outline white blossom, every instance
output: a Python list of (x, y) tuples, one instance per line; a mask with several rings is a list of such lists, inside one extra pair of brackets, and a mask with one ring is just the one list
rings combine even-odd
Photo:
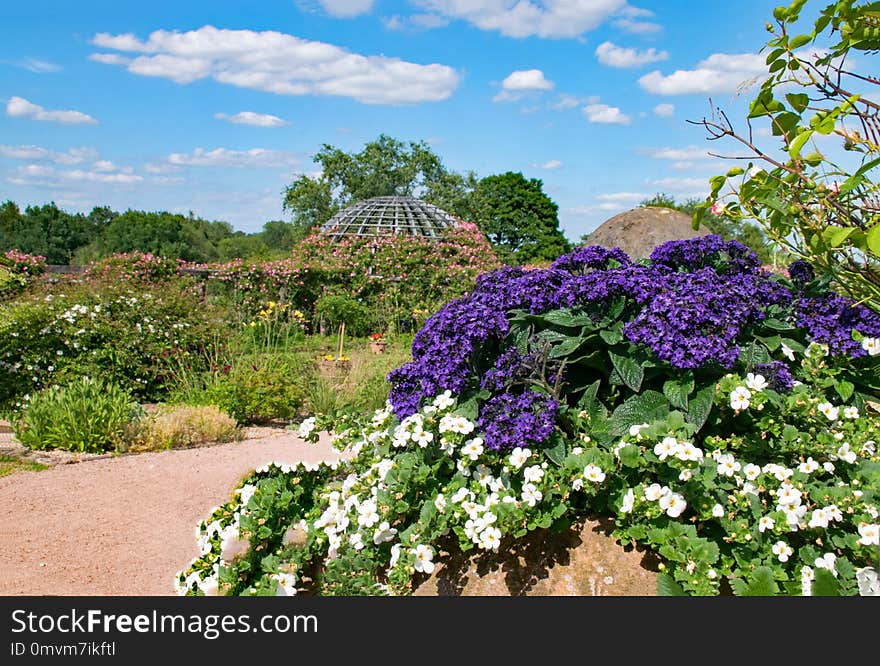
[(748, 463), (742, 470), (745, 477), (747, 479), (750, 481), (755, 481), (762, 472), (761, 468), (759, 466), (752, 463)]
[(511, 467), (518, 470), (527, 460), (532, 454), (531, 450), (527, 448), (516, 447), (511, 453), (509, 460)]
[(600, 468), (593, 464), (588, 464), (584, 469), (583, 475), (585, 479), (594, 483), (600, 483), (605, 480), (606, 476), (605, 472)]
[(670, 517), (675, 518), (679, 517), (685, 509), (687, 505), (683, 496), (677, 493), (670, 493), (661, 497), (659, 501), (660, 508), (665, 510), (666, 514)]
[(309, 417), (303, 421), (300, 425), (298, 429), (298, 434), (301, 438), (305, 439), (309, 437), (314, 430), (316, 426), (316, 417)]
[(808, 457), (807, 461), (804, 462), (798, 465), (798, 471), (805, 474), (811, 474), (819, 469), (819, 463), (812, 458), (813, 457)]
[(468, 458), (472, 461), (476, 461), (479, 456), (484, 452), (483, 439), (478, 437), (471, 440), (465, 443), (461, 450), (462, 455)]
[(867, 546), (875, 545), (876, 546), (880, 545), (880, 525), (876, 524), (860, 523), (858, 527), (858, 531), (860, 536), (858, 543)]
[(414, 566), (416, 571), (427, 574), (431, 574), (434, 570), (435, 566), (432, 560), (433, 556), (433, 552), (429, 546), (421, 544), (411, 551), (415, 558)]
[(671, 456), (675, 456), (678, 452), (680, 448), (679, 442), (673, 437), (665, 437), (661, 442), (656, 445), (653, 450), (655, 455), (662, 461)]
[(747, 374), (746, 383), (747, 388), (753, 391), (758, 392), (763, 391), (768, 385), (766, 378), (760, 374), (755, 374), (751, 372)]
[(635, 498), (634, 491), (630, 487), (627, 491), (623, 498), (622, 503), (620, 510), (621, 513), (627, 513), (631, 512), (634, 506)]
[(722, 518), (725, 514), (724, 507), (720, 504), (716, 503), (712, 509), (712, 516), (718, 518)]
[(861, 343), (862, 348), (871, 356), (875, 356), (880, 354), (880, 338), (868, 337), (864, 337)]
[(441, 394), (435, 397), (433, 401), (433, 406), (442, 411), (451, 408), (455, 404), (455, 400), (452, 396), (452, 392), (450, 390), (446, 390)]
[(778, 558), (780, 562), (786, 562), (794, 552), (792, 548), (782, 540), (776, 542), (772, 547), (772, 551)]
[(828, 569), (836, 578), (838, 575), (836, 568), (836, 555), (829, 552), (820, 557), (815, 559), (814, 565), (818, 568)]
[(523, 476), (526, 482), (533, 483), (541, 482), (539, 481), (544, 477), (544, 472), (539, 465), (533, 465), (526, 468), (523, 472)]
[(736, 411), (746, 410), (750, 405), (750, 399), (752, 396), (751, 392), (744, 386), (739, 386), (730, 394), (730, 407)]
[(397, 529), (391, 528), (388, 521), (383, 521), (374, 532), (372, 538), (374, 544), (378, 545), (392, 540), (397, 533)]
[(522, 501), (526, 503), (530, 507), (534, 507), (538, 501), (542, 500), (543, 493), (530, 483), (525, 483), (522, 488)]
[(766, 516), (762, 516), (759, 520), (758, 526), (759, 532), (763, 533), (767, 530), (773, 530), (775, 527), (775, 521), (772, 517)]
[(839, 408), (835, 406), (828, 402), (822, 402), (817, 405), (817, 410), (821, 413), (830, 421), (834, 421), (838, 419), (839, 415)]
[(848, 406), (844, 408), (843, 413), (845, 419), (854, 420), (859, 418), (859, 411), (857, 407), (853, 406)]
[(783, 342), (781, 345), (781, 351), (790, 361), (794, 361), (795, 359), (794, 351), (790, 347)]
[(446, 499), (443, 493), (439, 493), (434, 501), (434, 505), (437, 510), (442, 513), (446, 507)]

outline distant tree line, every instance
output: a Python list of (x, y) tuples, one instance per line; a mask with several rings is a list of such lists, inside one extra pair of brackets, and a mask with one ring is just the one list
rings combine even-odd
[(301, 237), (295, 224), (279, 220), (266, 222), (260, 232), (250, 233), (235, 231), (228, 222), (199, 219), (191, 213), (187, 216), (173, 213), (130, 210), (121, 213), (106, 207), (96, 207), (88, 214), (66, 212), (53, 203), (37, 206), (29, 206), (22, 210), (12, 201), (7, 201), (0, 206), (0, 251), (16, 249), (26, 253), (45, 256), (49, 264), (82, 264), (117, 253), (140, 251), (197, 262), (227, 261), (236, 258), (272, 259), (284, 256)]

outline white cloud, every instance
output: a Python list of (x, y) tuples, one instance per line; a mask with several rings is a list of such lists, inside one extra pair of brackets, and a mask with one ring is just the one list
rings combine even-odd
[(674, 192), (690, 191), (701, 192), (707, 192), (709, 189), (709, 178), (691, 178), (685, 177), (681, 178), (671, 177), (659, 179), (649, 181), (650, 185), (668, 189)]
[(261, 114), (249, 111), (244, 111), (233, 115), (229, 115), (224, 113), (216, 113), (214, 118), (237, 124), (243, 124), (261, 127), (278, 127), (286, 125), (288, 122), (274, 115), (266, 114)]
[(100, 160), (95, 162), (92, 166), (94, 171), (103, 172), (111, 172), (116, 170), (116, 166), (110, 161), (106, 160)]
[(34, 186), (59, 187), (69, 183), (80, 183), (84, 182), (106, 184), (131, 184), (143, 181), (143, 176), (127, 173), (107, 173), (102, 170), (92, 170), (88, 171), (79, 169), (69, 170), (59, 170), (49, 166), (39, 165), (27, 165), (16, 168), (15, 176), (7, 180), (15, 185)]
[(104, 64), (117, 65), (127, 65), (131, 62), (131, 58), (125, 57), (117, 54), (105, 53), (93, 53), (88, 56), (89, 60), (90, 60)]
[(180, 171), (182, 167), (166, 163), (146, 163), (143, 168), (145, 172), (152, 174), (162, 174), (175, 173)]
[(671, 74), (665, 76), (658, 70), (642, 76), (639, 80), (640, 86), (650, 93), (669, 96), (676, 95), (726, 93), (735, 93), (744, 85), (766, 73), (765, 57), (757, 54), (730, 54), (716, 53), (698, 63), (694, 70), (677, 70)]
[(97, 150), (87, 147), (72, 148), (64, 152), (60, 152), (37, 146), (29, 145), (12, 146), (8, 145), (0, 145), (0, 156), (12, 159), (33, 160), (45, 160), (60, 164), (76, 164), (97, 158)]
[(559, 95), (558, 99), (554, 102), (548, 104), (548, 107), (554, 110), (566, 110), (578, 107), (578, 106), (598, 103), (601, 97), (597, 96), (579, 97), (564, 93)]
[(643, 193), (627, 192), (617, 192), (615, 193), (610, 193), (598, 194), (597, 199), (603, 202), (618, 204), (638, 203), (648, 198), (648, 196)]
[(675, 111), (675, 106), (672, 104), (665, 103), (663, 104), (659, 104), (654, 107), (653, 110), (654, 115), (661, 117), (670, 117), (674, 115)]
[(631, 117), (625, 114), (617, 107), (610, 106), (606, 104), (597, 103), (588, 105), (583, 108), (583, 113), (591, 123), (606, 124), (617, 124), (630, 125), (632, 120)]
[(97, 122), (94, 118), (84, 113), (73, 110), (47, 110), (43, 107), (18, 96), (14, 96), (8, 101), (6, 109), (7, 115), (14, 117), (28, 118), (40, 121), (57, 122), (63, 124), (96, 124)]
[(531, 93), (539, 93), (553, 89), (553, 83), (545, 78), (544, 73), (538, 69), (514, 71), (504, 79), (501, 86), (502, 90), (492, 100), (498, 102), (515, 101)]
[(651, 157), (657, 159), (679, 161), (687, 161), (707, 159), (709, 157), (707, 149), (696, 146), (690, 146), (682, 148), (665, 147), (653, 148), (641, 148), (636, 151), (648, 155)]
[(649, 10), (627, 5), (616, 15), (621, 17), (613, 21), (613, 25), (617, 28), (627, 33), (640, 35), (653, 34), (659, 32), (663, 29), (661, 25), (651, 21), (639, 20), (654, 17), (654, 12)]
[(460, 76), (453, 68), (439, 64), (421, 65), (382, 55), (364, 56), (327, 43), (311, 41), (275, 31), (230, 30), (205, 26), (188, 32), (157, 30), (143, 41), (131, 34), (113, 35), (99, 32), (92, 41), (97, 46), (113, 50), (141, 54), (121, 62), (131, 73), (164, 78), (183, 84), (206, 78), (225, 84), (283, 95), (319, 95), (349, 97), (367, 104), (406, 104), (444, 100), (450, 96), (459, 83)]
[(431, 12), (453, 19), (463, 20), (483, 30), (497, 31), (506, 36), (520, 38), (535, 36), (546, 38), (573, 38), (600, 25), (626, 6), (626, 0), (411, 0), (418, 6)]
[(607, 66), (619, 68), (631, 68), (668, 59), (669, 55), (667, 51), (657, 51), (654, 47), (641, 51), (637, 49), (620, 47), (607, 40), (596, 48), (595, 54), (600, 63)]
[(368, 12), (372, 9), (373, 0), (318, 0), (326, 13), (338, 18), (351, 18), (362, 14)]
[(285, 151), (257, 148), (246, 150), (232, 150), (224, 148), (218, 148), (209, 151), (202, 148), (197, 148), (191, 153), (173, 153), (168, 156), (167, 160), (169, 164), (181, 166), (249, 167), (258, 168), (268, 168), (289, 166), (300, 162), (298, 157)]
[(531, 165), (535, 168), (545, 170), (555, 170), (560, 168), (564, 165), (561, 161), (557, 160), (550, 160), (543, 163), (538, 163)]
[(61, 66), (51, 62), (33, 58), (28, 58), (28, 59), (21, 61), (19, 66), (34, 73), (53, 73), (62, 70)]
[(383, 18), (382, 21), (386, 28), (390, 30), (405, 31), (428, 30), (440, 28), (444, 27), (449, 24), (449, 20), (443, 17), (432, 14), (414, 14), (409, 16), (394, 15), (389, 17)]
[(137, 183), (143, 181), (143, 177), (135, 174), (115, 173), (111, 174), (93, 171), (73, 170), (71, 171), (58, 172), (60, 176), (65, 179), (75, 181), (83, 181), (100, 183), (127, 184)]

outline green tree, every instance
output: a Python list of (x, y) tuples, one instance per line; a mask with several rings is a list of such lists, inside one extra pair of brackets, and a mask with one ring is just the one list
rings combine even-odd
[(313, 227), (324, 223), (334, 214), (351, 203), (378, 196), (416, 196), (442, 207), (453, 215), (466, 217), (472, 206), (470, 197), (476, 177), (470, 175), (466, 177), (448, 171), (440, 159), (425, 142), (404, 142), (383, 134), (376, 140), (366, 144), (360, 152), (352, 153), (324, 144), (314, 157), (314, 162), (320, 166), (321, 175), (316, 177), (300, 176), (285, 191), (283, 207), (292, 214), (293, 223), (303, 235)]
[(89, 243), (95, 235), (94, 225), (83, 214), (70, 214), (60, 209), (53, 203), (37, 206), (29, 206), (22, 213), (14, 202), (8, 201), (0, 208), (0, 250), (17, 249), (26, 253), (45, 256), (49, 264), (68, 264), (77, 249)]
[[(880, 163), (880, 103), (868, 97), (880, 80), (852, 71), (850, 51), (875, 52), (880, 49), (880, 3), (842, 0), (829, 4), (815, 16), (812, 31), (802, 34), (804, 0), (796, 0), (788, 6), (777, 7), (767, 28), (772, 37), (765, 46), (768, 74), (751, 103), (745, 129), (736, 131), (725, 113), (719, 110), (696, 124), (704, 126), (711, 141), (731, 141), (746, 154), (738, 156), (748, 163), (711, 179), (711, 194), (695, 213), (695, 225), (705, 218), (710, 208), (723, 207), (730, 219), (737, 221), (755, 219), (767, 236), (792, 254), (809, 261), (842, 290), (880, 313), (880, 184), (872, 177)], [(765, 122), (779, 142), (782, 151), (768, 151), (754, 144), (752, 124)], [(827, 139), (838, 138), (836, 151)], [(816, 48), (830, 42), (828, 49)]]
[(480, 180), (475, 192), (477, 216), (474, 220), (499, 253), (499, 258), (509, 263), (526, 263), (532, 261), (551, 260), (570, 250), (570, 244), (559, 228), (558, 207), (543, 191), (543, 182), (538, 179), (527, 179), (520, 173), (508, 172), (504, 174), (489, 176)]
[[(753, 223), (744, 221), (738, 222), (731, 219), (728, 215), (722, 213), (703, 217), (701, 223), (710, 232), (719, 235), (726, 240), (735, 240), (751, 248), (765, 265), (774, 263), (774, 249), (762, 231), (760, 227)], [(699, 199), (689, 199), (682, 203), (677, 202), (673, 196), (663, 193), (657, 193), (651, 198), (641, 202), (641, 207), (656, 207), (669, 208), (693, 216), (702, 203)]]

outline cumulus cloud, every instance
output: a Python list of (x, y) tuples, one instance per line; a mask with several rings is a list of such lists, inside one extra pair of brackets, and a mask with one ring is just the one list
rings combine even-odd
[(654, 12), (649, 10), (632, 6), (627, 6), (617, 13), (618, 18), (612, 22), (614, 26), (624, 32), (632, 34), (641, 35), (653, 34), (659, 32), (663, 29), (661, 25), (653, 21), (643, 20), (654, 17)]
[(369, 12), (372, 8), (373, 0), (319, 0), (322, 7), (327, 14), (339, 18), (351, 18)]
[(13, 96), (8, 102), (6, 108), (7, 115), (14, 117), (27, 118), (40, 121), (55, 122), (63, 124), (96, 124), (97, 120), (87, 114), (73, 110), (48, 110), (21, 97)]
[(366, 56), (326, 43), (302, 39), (289, 34), (271, 31), (230, 30), (204, 26), (196, 30), (185, 32), (157, 30), (144, 41), (131, 34), (113, 35), (99, 32), (92, 41), (96, 46), (125, 53), (140, 54), (118, 60), (106, 58), (107, 54), (95, 54), (92, 59), (124, 66), (133, 74), (165, 78), (183, 84), (210, 78), (220, 83), (284, 95), (315, 95), (348, 97), (367, 104), (407, 104), (438, 101), (448, 98), (458, 85), (460, 76), (453, 68), (439, 64), (422, 65), (382, 55)]
[(654, 107), (653, 110), (654, 115), (661, 117), (670, 117), (674, 115), (675, 111), (675, 107), (673, 104), (663, 103), (664, 104), (659, 104)]
[(230, 115), (223, 113), (216, 113), (214, 118), (237, 124), (243, 124), (261, 127), (278, 127), (286, 125), (286, 121), (276, 116), (268, 114), (262, 114), (249, 111), (245, 111)]
[(757, 54), (730, 54), (716, 53), (701, 61), (691, 70), (678, 70), (668, 75), (663, 75), (658, 69), (639, 78), (639, 85), (646, 91), (654, 94), (672, 96), (676, 95), (701, 94), (735, 93), (744, 85), (766, 73), (765, 57)]
[(618, 107), (614, 107), (606, 104), (597, 103), (588, 105), (583, 108), (583, 112), (586, 117), (591, 123), (604, 124), (618, 124), (629, 125), (632, 121), (631, 117), (623, 113)]
[(514, 101), (520, 99), (524, 96), (533, 93), (539, 93), (553, 89), (553, 83), (545, 78), (544, 73), (538, 69), (514, 71), (504, 79), (501, 85), (502, 90), (492, 100), (497, 102)]
[(432, 14), (414, 14), (409, 16), (394, 15), (382, 19), (383, 23), (387, 29), (399, 31), (414, 31), (435, 29), (444, 27), (449, 24), (449, 20), (443, 17)]
[(139, 175), (130, 173), (110, 173), (100, 170), (84, 170), (80, 169), (66, 170), (60, 170), (50, 166), (38, 165), (25, 165), (17, 168), (13, 176), (7, 179), (12, 184), (27, 186), (61, 187), (72, 183), (127, 184), (133, 184), (143, 181), (143, 177)]
[(671, 177), (659, 179), (648, 181), (651, 185), (672, 191), (676, 193), (685, 191), (695, 193), (706, 193), (709, 189), (708, 178), (701, 178), (683, 177), (681, 178)]
[(586, 105), (598, 103), (601, 98), (597, 96), (579, 97), (563, 93), (555, 101), (548, 104), (548, 108), (560, 111), (575, 108), (582, 105)]
[(60, 152), (33, 145), (21, 145), (17, 146), (7, 145), (0, 145), (0, 156), (12, 159), (17, 159), (33, 161), (49, 161), (59, 164), (76, 164), (95, 159), (98, 153), (94, 148), (86, 147), (71, 148), (64, 152)]
[(206, 150), (202, 148), (197, 148), (191, 153), (172, 153), (167, 157), (168, 164), (180, 166), (242, 167), (270, 168), (290, 166), (299, 162), (299, 157), (285, 151), (257, 148), (246, 150), (234, 150), (223, 148), (217, 148), (213, 150)]
[(600, 194), (596, 197), (599, 201), (617, 204), (626, 204), (639, 203), (649, 197), (643, 193), (629, 192), (616, 192), (614, 193), (606, 193)]
[(645, 148), (638, 149), (639, 153), (645, 154), (653, 158), (657, 159), (677, 161), (688, 161), (705, 159), (709, 157), (707, 148), (695, 146), (689, 146), (682, 148), (667, 147)]
[(482, 30), (497, 31), (508, 37), (521, 38), (534, 36), (546, 38), (573, 38), (597, 27), (626, 7), (626, 0), (413, 0), (416, 5), (437, 15), (465, 21)]
[(654, 47), (640, 51), (635, 48), (626, 48), (618, 46), (609, 41), (605, 41), (596, 48), (595, 54), (600, 63), (607, 66), (619, 68), (631, 68), (668, 59), (669, 55), (667, 51), (657, 51)]

